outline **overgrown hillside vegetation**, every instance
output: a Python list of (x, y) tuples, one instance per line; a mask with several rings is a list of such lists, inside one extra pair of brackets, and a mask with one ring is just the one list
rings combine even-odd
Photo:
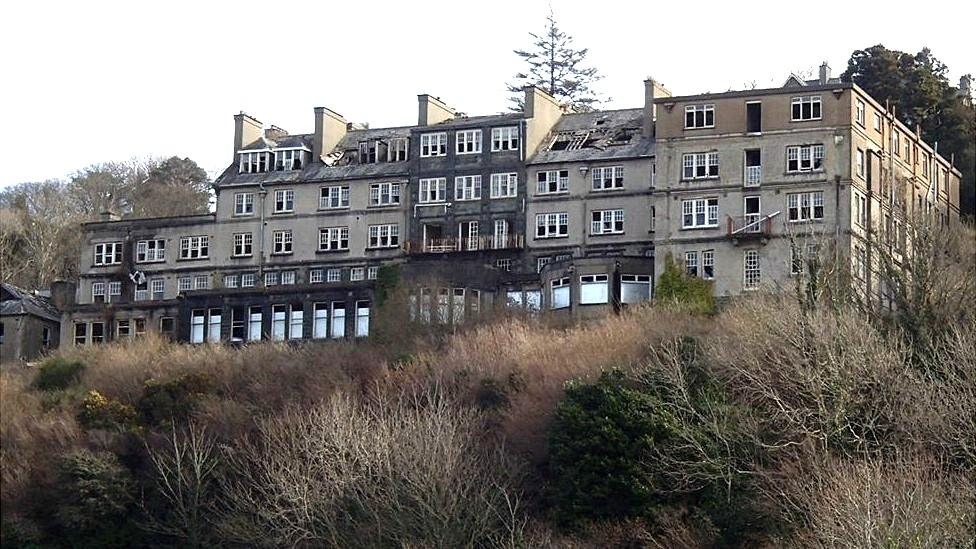
[(496, 319), (455, 335), (384, 337), (371, 343), (258, 344), (242, 348), (179, 345), (157, 340), (67, 350), (36, 367), (8, 367), (0, 373), (0, 423), (3, 547), (208, 546), (251, 547), (971, 547), (976, 535), (976, 283), (972, 231), (921, 238), (905, 265), (914, 265), (911, 277), (889, 278), (897, 302), (913, 304), (912, 310), (886, 314), (858, 301), (855, 293), (815, 280), (832, 270), (813, 267), (796, 292), (751, 295), (708, 314), (676, 304), (650, 306), (586, 326), (556, 328), (532, 318)]

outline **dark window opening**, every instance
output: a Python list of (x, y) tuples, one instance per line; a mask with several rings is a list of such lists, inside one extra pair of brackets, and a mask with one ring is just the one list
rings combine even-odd
[(746, 105), (747, 111), (747, 127), (746, 132), (753, 133), (761, 132), (761, 103), (749, 103)]

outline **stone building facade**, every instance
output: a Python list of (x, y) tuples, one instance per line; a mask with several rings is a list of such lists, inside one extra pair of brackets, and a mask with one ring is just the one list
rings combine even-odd
[[(540, 89), (526, 88), (524, 112), (468, 117), (429, 95), (419, 95), (416, 126), (372, 129), (352, 123), (328, 108), (315, 108), (311, 134), (292, 134), (242, 113), (235, 117), (233, 155), (226, 170), (215, 180), (216, 210), (210, 215), (153, 219), (106, 218), (86, 225), (77, 288), (63, 315), (62, 342), (81, 344), (137, 336), (153, 329), (187, 342), (364, 337), (375, 314), (376, 279), (382, 265), (398, 265), (404, 280), (417, 284), (409, 305), (415, 320), (451, 323), (496, 307), (521, 307), (579, 320), (599, 316), (650, 299), (665, 256), (671, 256), (692, 274), (712, 279), (718, 297), (789, 284), (799, 238), (837, 238), (853, 261), (869, 261), (859, 244), (874, 227), (893, 226), (918, 208), (949, 220), (958, 215), (959, 172), (855, 85), (839, 82), (823, 72), (818, 82), (791, 78), (782, 88), (675, 97), (653, 79), (644, 83), (645, 104), (637, 108), (579, 113), (569, 111)], [(897, 173), (898, 185), (885, 183)]]

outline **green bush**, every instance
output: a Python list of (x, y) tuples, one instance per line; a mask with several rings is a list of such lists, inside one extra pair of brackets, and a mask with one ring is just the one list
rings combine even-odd
[(33, 386), (38, 389), (48, 391), (63, 390), (78, 382), (82, 373), (85, 369), (85, 365), (78, 361), (70, 361), (60, 357), (54, 357), (47, 360), (40, 365), (33, 381)]
[(567, 388), (565, 398), (557, 407), (549, 442), (553, 502), (557, 522), (564, 525), (579, 525), (589, 520), (616, 519), (645, 515), (653, 506), (658, 485), (646, 460), (650, 456), (656, 440), (664, 435), (656, 414), (653, 397), (627, 386), (623, 373), (615, 370), (603, 374), (595, 384), (571, 382)]
[(709, 314), (715, 312), (715, 302), (712, 282), (693, 276), (689, 276), (669, 253), (665, 258), (665, 267), (657, 283), (655, 290), (655, 299), (660, 302), (681, 305), (687, 307), (694, 312)]
[(116, 456), (110, 453), (79, 450), (61, 457), (58, 469), (58, 483), (57, 506), (53, 514), (54, 520), (63, 532), (76, 542), (72, 546), (102, 547), (109, 546), (132, 546), (139, 531), (134, 522), (135, 484), (129, 471), (121, 465)]
[(87, 429), (113, 429), (124, 430), (136, 425), (136, 412), (133, 406), (106, 397), (97, 391), (91, 390), (82, 402), (77, 418), (80, 424)]
[(213, 391), (214, 387), (214, 382), (209, 376), (198, 373), (188, 373), (171, 380), (163, 381), (149, 380), (143, 389), (143, 393), (137, 404), (137, 408), (142, 419), (147, 425), (168, 425), (172, 422), (186, 420), (197, 404), (199, 397)]

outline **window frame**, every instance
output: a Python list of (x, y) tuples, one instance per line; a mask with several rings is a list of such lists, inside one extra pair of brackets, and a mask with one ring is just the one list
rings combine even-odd
[(293, 253), (293, 233), (292, 229), (273, 230), (272, 237), (272, 248), (271, 255), (289, 255)]
[(381, 207), (399, 205), (401, 202), (401, 183), (397, 182), (386, 182), (384, 183), (374, 183), (370, 185), (370, 195), (369, 202), (371, 207)]
[[(707, 229), (718, 228), (718, 197), (704, 197), (687, 199), (681, 201), (681, 230)], [(691, 205), (691, 210), (689, 213), (686, 203)], [(688, 215), (691, 215), (691, 223), (688, 223)], [(702, 215), (702, 222), (699, 224), (699, 215)]]
[(399, 236), (400, 232), (398, 224), (394, 223), (392, 224), (384, 224), (368, 225), (368, 232), (367, 249), (374, 249), (395, 248), (399, 247)]
[[(684, 130), (704, 129), (715, 128), (715, 104), (694, 104), (692, 105), (686, 105), (684, 111), (685, 115), (684, 124)], [(701, 119), (699, 122), (699, 114)], [(692, 116), (689, 118), (689, 114)], [(689, 125), (689, 119), (691, 124)]]
[(253, 254), (253, 233), (249, 232), (243, 233), (233, 233), (233, 257), (251, 257)]
[[(787, 203), (787, 223), (797, 223), (817, 221), (823, 221), (825, 214), (824, 191), (805, 191), (796, 193), (788, 193), (786, 197)], [(796, 217), (794, 218), (793, 210), (797, 211)], [(816, 214), (819, 206), (819, 216)]]
[[(791, 122), (796, 122), (817, 121), (823, 119), (823, 105), (822, 96), (818, 95), (811, 95), (807, 96), (796, 96), (791, 98)], [(809, 116), (804, 116), (804, 105), (809, 105)], [(813, 114), (816, 110), (816, 115)]]
[(209, 259), (209, 235), (191, 235), (180, 237), (180, 245), (179, 260), (183, 261), (202, 260)]
[(591, 220), (590, 233), (592, 236), (613, 235), (620, 235), (625, 233), (625, 209), (607, 209), (605, 210), (595, 210), (591, 211)]
[[(446, 191), (447, 177), (439, 177), (437, 178), (420, 178), (418, 184), (418, 203), (425, 204), (436, 204), (445, 203), (447, 194)], [(431, 199), (431, 192), (433, 189), (433, 199)]]
[[(786, 147), (786, 173), (793, 174), (811, 172), (819, 172), (824, 170), (824, 160), (825, 148), (823, 144), (813, 143), (815, 144), (797, 145), (790, 145)], [(795, 167), (790, 166), (795, 161)]]
[(93, 266), (108, 266), (121, 264), (123, 259), (123, 243), (119, 241), (95, 243), (94, 247)]
[(536, 195), (545, 195), (564, 194), (569, 192), (569, 169), (565, 170), (541, 170), (537, 172)]
[(483, 131), (480, 129), (469, 129), (456, 131), (455, 136), (455, 152), (457, 155), (480, 154), (483, 148), (482, 145)]
[(592, 190), (598, 192), (624, 189), (624, 165), (615, 165), (613, 166), (601, 166), (592, 168), (591, 175)]
[(346, 185), (330, 185), (320, 187), (318, 210), (335, 210), (348, 209), (350, 206), (350, 186)]
[(135, 263), (143, 264), (148, 263), (160, 263), (165, 262), (166, 240), (161, 238), (138, 240), (135, 245)]
[[(536, 224), (535, 239), (541, 239), (568, 238), (568, 212), (546, 212), (536, 214)], [(550, 223), (550, 219), (555, 219), (555, 223)], [(540, 235), (540, 227), (545, 229)], [(555, 227), (555, 231), (550, 231), (551, 227)]]
[[(349, 251), (349, 226), (335, 226), (333, 227), (319, 227), (319, 239), (318, 252), (328, 252)], [(337, 245), (333, 246), (334, 241)], [(323, 235), (326, 238), (323, 240)]]
[(508, 173), (494, 173), (490, 174), (490, 190), (489, 195), (490, 199), (512, 198), (517, 196), (518, 190), (518, 172), (510, 172)]
[(275, 190), (274, 199), (274, 205), (273, 214), (279, 214), (294, 213), (294, 189), (279, 189)]
[(420, 137), (420, 154), (421, 158), (443, 157), (447, 155), (447, 132), (430, 132), (428, 133), (422, 133)]
[(714, 179), (720, 177), (720, 160), (718, 151), (710, 151), (708, 152), (695, 152), (682, 154), (682, 173), (681, 180), (688, 181), (706, 179)]
[(482, 198), (482, 175), (455, 176), (455, 190), (454, 199), (457, 201), (476, 201)]
[(495, 127), (491, 128), (491, 152), (498, 152), (519, 150), (520, 144), (519, 126), (505, 126), (503, 127)]

